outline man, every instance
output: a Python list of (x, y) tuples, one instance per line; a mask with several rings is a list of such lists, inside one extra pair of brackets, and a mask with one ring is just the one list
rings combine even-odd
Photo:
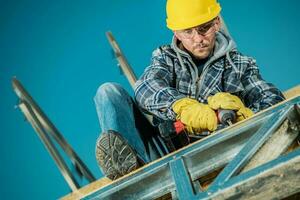
[(137, 104), (132, 100), (126, 91), (116, 84), (108, 83), (101, 86), (98, 91), (95, 99), (101, 127), (103, 132), (97, 141), (96, 152), (98, 162), (105, 175), (112, 179), (117, 178), (158, 157), (155, 147), (151, 142), (152, 134), (156, 133), (155, 129), (149, 125), (139, 110), (152, 114), (156, 122), (167, 120), (180, 120), (184, 125), (185, 131), (190, 135), (197, 135), (205, 131), (215, 132), (218, 123), (215, 111), (219, 109), (226, 109), (235, 110), (237, 117), (237, 122), (249, 117), (254, 113), (264, 109), (285, 99), (282, 94), (276, 87), (262, 79), (254, 59), (243, 55), (237, 50), (234, 42), (222, 28), (219, 16), (221, 9), (220, 5), (214, 0), (168, 0), (166, 8), (167, 14), (167, 27), (174, 32), (174, 36), (171, 45), (161, 46), (153, 52), (151, 65), (147, 67), (135, 86), (135, 95)]

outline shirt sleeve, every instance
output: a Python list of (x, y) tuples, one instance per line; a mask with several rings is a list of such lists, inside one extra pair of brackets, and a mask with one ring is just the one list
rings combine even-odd
[(243, 94), (243, 98), (245, 101), (246, 106), (253, 110), (255, 112), (265, 109), (284, 100), (285, 99), (281, 91), (272, 84), (265, 81), (260, 74), (259, 71), (258, 67), (254, 59), (250, 58), (247, 66), (242, 76), (242, 83), (245, 89), (244, 93)]
[(152, 56), (152, 60), (150, 66), (146, 68), (142, 75), (137, 81), (135, 85), (135, 97), (138, 104), (141, 108), (160, 118), (164, 120), (170, 119), (175, 120), (176, 116), (171, 107), (174, 102), (179, 99), (186, 97), (176, 89), (175, 79), (176, 77), (174, 70), (173, 64), (170, 58), (166, 58), (162, 53), (161, 49), (159, 48), (153, 52)]

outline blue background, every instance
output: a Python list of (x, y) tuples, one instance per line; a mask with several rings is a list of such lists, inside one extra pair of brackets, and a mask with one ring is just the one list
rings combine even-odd
[[(0, 150), (1, 154), (0, 167), (1, 184), (0, 189), (0, 199), (56, 199), (65, 195), (70, 191), (58, 169), (29, 123), (25, 123), (23, 115), (19, 110), (14, 109), (17, 99), (11, 87), (11, 78), (15, 75), (19, 79), (87, 165), (98, 179), (102, 176), (96, 162), (94, 152), (95, 141), (100, 130), (93, 100), (97, 87), (104, 82), (113, 81), (121, 83), (128, 91), (132, 92), (127, 80), (121, 75), (112, 56), (110, 47), (105, 35), (105, 31), (111, 30), (125, 53), (136, 74), (140, 75), (145, 67), (149, 64), (152, 50), (162, 44), (170, 43), (172, 34), (165, 26), (165, 0), (139, 0), (123, 1), (119, 0), (85, 1), (21, 1), (12, 0), (0, 2), (0, 103), (1, 123), (0, 130), (1, 138)], [(298, 51), (300, 30), (299, 22), (300, 14), (299, 10), (300, 2), (295, 0), (288, 1), (234, 0), (229, 1), (221, 0), (222, 14), (233, 37), (238, 45), (240, 51), (256, 58), (264, 78), (284, 90), (299, 84)]]

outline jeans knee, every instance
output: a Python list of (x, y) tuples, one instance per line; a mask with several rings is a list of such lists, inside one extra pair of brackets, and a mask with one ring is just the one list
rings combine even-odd
[(111, 82), (107, 82), (99, 86), (99, 88), (98, 88), (95, 96), (94, 99), (97, 102), (101, 101), (102, 102), (106, 100), (113, 101), (117, 100), (118, 99), (125, 98), (130, 95), (125, 91), (120, 84)]

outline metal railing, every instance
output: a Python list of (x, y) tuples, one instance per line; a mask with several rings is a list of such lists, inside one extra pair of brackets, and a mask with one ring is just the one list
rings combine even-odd
[[(72, 191), (78, 190), (81, 186), (79, 182), (78, 177), (86, 178), (87, 181), (92, 182), (96, 180), (88, 168), (83, 162), (58, 130), (26, 90), (21, 83), (14, 76), (12, 83), (13, 89), (18, 96), (19, 100), (18, 106), (23, 113), (25, 117), (34, 129), (39, 137), (54, 160), (59, 169)], [(66, 154), (70, 160), (72, 165), (76, 169), (73, 173), (70, 166), (68, 167), (67, 163), (64, 159), (59, 150), (54, 143), (56, 142)], [(77, 177), (74, 175), (78, 175)]]

